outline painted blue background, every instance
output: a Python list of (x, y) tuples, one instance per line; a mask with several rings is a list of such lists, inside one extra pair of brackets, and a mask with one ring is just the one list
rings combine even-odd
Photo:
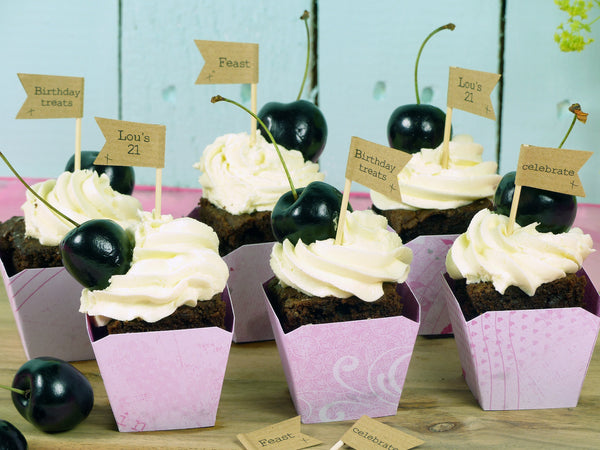
[[(167, 125), (167, 141), (163, 185), (199, 188), (197, 171), (192, 168), (205, 146), (223, 133), (249, 130), (249, 117), (230, 104), (210, 104), (210, 97), (218, 93), (250, 105), (248, 85), (194, 85), (203, 63), (193, 39), (216, 40), (259, 43), (260, 51), (259, 107), (269, 101), (294, 101), (304, 69), (306, 39), (303, 23), (298, 19), (304, 9), (311, 10), (311, 0), (264, 1), (222, 0), (146, 0), (62, 1), (25, 0), (0, 3), (0, 88), (0, 147), (23, 175), (33, 177), (57, 177), (75, 146), (75, 119), (23, 120), (14, 119), (25, 98), (17, 72), (85, 77), (85, 98), (82, 138), (83, 150), (99, 150), (105, 142), (94, 116)], [(566, 19), (551, 0), (506, 1), (504, 52), (500, 48), (501, 2), (496, 0), (348, 1), (322, 0), (318, 2), (318, 77), (315, 92), (304, 92), (308, 99), (318, 91), (319, 103), (329, 124), (329, 139), (320, 163), (328, 181), (341, 189), (351, 135), (387, 145), (386, 126), (390, 114), (399, 105), (414, 102), (413, 69), (418, 46), (430, 31), (448, 22), (456, 23), (456, 30), (439, 32), (429, 43), (422, 56), (419, 71), (419, 88), (431, 103), (445, 110), (449, 65), (496, 73), (503, 62), (503, 92), (497, 87), (491, 95), (497, 115), (502, 104), (501, 122), (454, 110), (453, 132), (470, 134), (485, 147), (484, 159), (495, 160), (499, 149), (500, 174), (514, 169), (521, 143), (556, 148), (572, 120), (567, 106), (578, 101), (590, 115), (586, 126), (578, 122), (564, 148), (597, 151), (600, 137), (600, 25), (595, 25), (592, 35), (597, 40), (581, 53), (562, 53), (552, 39), (557, 26)], [(582, 202), (600, 203), (600, 163), (596, 152), (581, 172), (587, 196)], [(136, 168), (138, 184), (154, 184), (155, 177), (153, 169)], [(10, 176), (8, 169), (0, 165), (0, 176)], [(364, 187), (354, 184), (353, 191), (365, 191)]]

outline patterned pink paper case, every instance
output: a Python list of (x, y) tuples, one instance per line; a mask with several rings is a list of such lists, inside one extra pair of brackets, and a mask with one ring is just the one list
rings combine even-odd
[(67, 361), (94, 360), (94, 354), (87, 335), (84, 315), (79, 312), (80, 298), (82, 287), (63, 267), (32, 269), (25, 269), (9, 278), (3, 263), (1, 267), (3, 281), (27, 359), (43, 356), (53, 356)]
[(413, 250), (413, 260), (407, 282), (414, 293), (421, 307), (421, 322), (418, 335), (442, 335), (453, 334), (447, 307), (440, 294), (443, 288), (443, 280), (440, 275), (446, 272), (445, 262), (447, 252), (458, 235), (451, 235), (438, 235), (420, 236), (408, 242), (406, 246)]
[(233, 334), (233, 341), (239, 343), (270, 340), (274, 339), (273, 333), (263, 299), (263, 292), (261, 281), (273, 277), (274, 275), (269, 263), (271, 252), (274, 242), (242, 246), (223, 257), (230, 270), (227, 286), (229, 291), (230, 306), (236, 318)]
[[(94, 327), (87, 316), (87, 330), (119, 432), (153, 431), (207, 427), (214, 427), (232, 338), (233, 317), (229, 310), (226, 319), (227, 331), (217, 327), (107, 335), (105, 329)], [(227, 297), (227, 289), (222, 296)]]
[(378, 417), (396, 415), (403, 387), (418, 331), (420, 311), (418, 303), (407, 284), (403, 283), (397, 287), (405, 302), (402, 316), (303, 326), (285, 334), (263, 288), (263, 298), (266, 305), (291, 396), (295, 407), (303, 423), (317, 423), (359, 419), (362, 415)]
[(586, 308), (564, 308), (531, 310), (497, 311), (487, 312), (466, 322), (452, 289), (453, 281), (445, 274), (443, 296), (447, 303), (460, 359), (467, 384), (483, 410), (513, 410), (576, 407), (600, 327), (600, 296), (583, 268), (579, 273), (585, 275), (588, 282), (585, 294)]

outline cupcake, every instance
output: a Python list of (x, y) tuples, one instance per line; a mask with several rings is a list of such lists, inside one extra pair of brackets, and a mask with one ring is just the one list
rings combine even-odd
[[(64, 172), (56, 179), (50, 179), (31, 186), (35, 192), (74, 221), (82, 223), (90, 219), (104, 218), (113, 220), (126, 229), (138, 223), (138, 214), (141, 210), (141, 203), (132, 196), (122, 194), (112, 189), (109, 178), (90, 170), (81, 170), (74, 172)], [(22, 206), (24, 216), (12, 218), (0, 226), (0, 250), (5, 267), (10, 276), (25, 269), (63, 266), (58, 245), (67, 232), (73, 228), (73, 224), (58, 215), (44, 205), (30, 192), (26, 190), (26, 201)]]
[[(0, 225), (0, 255), (2, 259), (2, 274), (11, 306), (26, 355), (29, 359), (50, 354), (63, 360), (72, 361), (93, 359), (93, 354), (82, 315), (78, 311), (81, 286), (63, 267), (58, 244), (73, 225), (56, 215), (27, 190), (26, 201), (22, 207), (25, 216), (11, 218)], [(31, 186), (39, 195), (68, 216), (80, 223), (93, 218), (110, 218), (125, 227), (129, 227), (138, 222), (141, 205), (137, 199), (117, 192), (111, 188), (108, 177), (89, 170), (81, 170), (74, 173), (66, 172), (55, 178)]]
[(423, 149), (415, 154), (399, 174), (399, 184), (403, 202), (398, 202), (374, 191), (370, 193), (374, 210), (387, 218), (391, 227), (398, 232), (404, 243), (413, 250), (415, 261), (407, 281), (416, 295), (421, 307), (421, 324), (419, 335), (440, 335), (453, 333), (445, 303), (439, 300), (442, 287), (440, 274), (444, 272), (445, 256), (449, 247), (458, 234), (465, 231), (473, 216), (480, 210), (492, 206), (491, 198), (501, 178), (497, 173), (497, 163), (482, 161), (483, 147), (473, 141), (472, 137), (467, 135), (457, 135), (449, 143), (449, 162), (447, 168), (442, 168), (442, 145), (435, 149)]
[(449, 276), (456, 280), (455, 285), (459, 300), (465, 311), (468, 319), (488, 311), (572, 307), (584, 307), (585, 277), (577, 274), (585, 258), (594, 251), (591, 237), (577, 228), (571, 228), (568, 232), (555, 234), (550, 232), (543, 233), (536, 230), (536, 223), (523, 227), (517, 225), (510, 235), (507, 230), (509, 218), (486, 209), (476, 214), (467, 231), (456, 238), (447, 255), (446, 268)]
[[(218, 237), (209, 226), (190, 218), (173, 219), (170, 215), (156, 219), (149, 213), (144, 213), (142, 221), (136, 229), (132, 264), (127, 273), (111, 277), (109, 286), (102, 290), (83, 289), (80, 312), (87, 313), (89, 335), (115, 418), (120, 431), (144, 431), (214, 426), (231, 340), (232, 317), (226, 317), (226, 301), (224, 294), (229, 269), (218, 253)], [(202, 389), (180, 390), (181, 385), (203, 385)]]
[(512, 233), (508, 233), (508, 217), (483, 209), (475, 215), (467, 231), (458, 237), (447, 254), (446, 288), (443, 295), (448, 306), (461, 361), (467, 382), (482, 408), (488, 410), (575, 407), (600, 327), (598, 292), (581, 266), (584, 260), (593, 251), (591, 237), (575, 227), (564, 233), (538, 232), (535, 223), (522, 227), (516, 224)]
[(295, 246), (288, 239), (274, 245), (271, 256), (271, 267), (276, 277), (264, 284), (267, 307), (289, 387), (296, 409), (305, 423), (355, 419), (365, 415), (376, 417), (395, 414), (414, 345), (419, 323), (419, 306), (405, 282), (408, 275), (412, 258), (412, 251), (403, 245), (398, 235), (388, 230), (386, 218), (366, 210), (347, 213), (341, 245), (335, 245), (333, 239), (316, 241), (307, 245), (300, 239)]
[(476, 212), (482, 209), (492, 207), (491, 199), (501, 178), (497, 173), (497, 164), (493, 162), (482, 162), (483, 147), (473, 141), (472, 137), (467, 135), (457, 135), (449, 143), (449, 161), (447, 169), (442, 167), (442, 145), (435, 149), (423, 149), (414, 155), (398, 176), (402, 202), (396, 201), (378, 192), (370, 191), (374, 211), (387, 217), (391, 227), (398, 232), (402, 239), (406, 243), (421, 235), (435, 235), (458, 234), (464, 232)]
[[(199, 161), (193, 166), (201, 172), (199, 181), (203, 191), (199, 206), (191, 215), (212, 227), (219, 237), (219, 249), (222, 256), (243, 245), (274, 241), (270, 221), (270, 214), (278, 198), (289, 190), (290, 186), (275, 148), (257, 130), (255, 145), (250, 145), (250, 137), (248, 133), (227, 134), (218, 138), (205, 149)], [(305, 162), (302, 153), (279, 146), (291, 177), (297, 189), (315, 181), (322, 181), (325, 175), (320, 173), (318, 164), (309, 161)]]

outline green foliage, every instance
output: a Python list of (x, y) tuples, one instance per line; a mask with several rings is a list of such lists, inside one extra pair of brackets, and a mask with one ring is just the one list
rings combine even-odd
[(600, 15), (592, 20), (588, 20), (588, 15), (594, 7), (600, 8), (600, 0), (554, 0), (555, 4), (559, 7), (560, 10), (568, 14), (568, 18), (566, 22), (559, 25), (553, 39), (558, 43), (560, 50), (564, 52), (581, 51), (589, 44), (594, 41), (586, 35), (591, 32), (591, 25), (599, 19)]

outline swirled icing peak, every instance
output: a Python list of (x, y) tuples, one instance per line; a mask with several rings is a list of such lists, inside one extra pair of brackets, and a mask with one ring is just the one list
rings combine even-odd
[[(273, 144), (268, 142), (257, 130), (255, 144), (251, 146), (249, 133), (227, 134), (219, 137), (211, 144), (206, 147), (199, 161), (193, 166), (201, 172), (199, 179), (204, 196), (213, 204), (235, 215), (257, 211), (271, 211), (279, 198), (291, 189), (278, 155)], [(288, 150), (280, 145), (278, 146), (296, 188), (304, 187), (311, 182), (324, 180), (324, 174), (320, 173), (318, 164), (309, 161), (305, 162), (302, 153), (296, 150)]]
[(442, 145), (435, 149), (423, 149), (419, 152), (414, 154), (409, 162), (400, 172), (398, 176), (400, 190), (402, 198), (402, 203), (398, 202), (375, 191), (371, 191), (371, 198), (375, 206), (381, 210), (398, 209), (445, 209), (456, 208), (469, 204), (476, 200), (493, 196), (496, 188), (501, 178), (497, 173), (497, 164), (493, 162), (482, 162), (483, 147), (473, 141), (472, 137), (467, 135), (457, 135), (449, 143), (449, 161), (447, 169), (442, 167)]
[[(112, 189), (109, 178), (106, 174), (99, 175), (94, 171), (85, 169), (72, 172), (64, 172), (56, 179), (51, 179), (32, 185), (32, 189), (53, 206), (77, 223), (82, 223), (91, 219), (110, 219), (118, 223), (125, 229), (135, 225), (139, 220), (139, 214), (142, 210), (141, 203), (134, 197), (122, 194)], [(56, 214), (27, 190), (26, 195), (26, 201), (22, 206), (26, 227), (26, 235), (38, 239), (42, 245), (54, 246), (58, 245), (67, 232), (75, 226)]]
[(155, 322), (171, 314), (181, 305), (195, 306), (198, 301), (207, 300), (224, 290), (229, 274), (228, 267), (218, 253), (218, 239), (216, 233), (209, 226), (188, 217), (175, 219), (167, 215), (155, 220), (150, 213), (143, 213), (143, 220), (135, 231), (135, 245), (131, 267), (126, 274), (111, 277), (109, 286), (103, 290), (94, 290), (84, 289), (82, 293), (80, 311), (93, 316), (101, 316), (98, 325), (107, 322), (101, 318), (106, 317), (118, 320), (130, 320), (139, 318), (147, 322)]
[(517, 286), (531, 297), (540, 285), (563, 277), (567, 274), (577, 272), (581, 267), (584, 259), (593, 251), (591, 237), (578, 228), (574, 228), (564, 233), (554, 234), (550, 232), (541, 233), (536, 230), (537, 222), (521, 228), (517, 223), (512, 233), (508, 233), (508, 217), (485, 209), (478, 212), (473, 218), (466, 232), (460, 235), (451, 247), (446, 258), (446, 268), (449, 275), (455, 279), (465, 278), (467, 283), (492, 282), (496, 290), (503, 295), (508, 286)]
[(336, 246), (333, 238), (316, 242), (306, 245), (300, 239), (294, 247), (289, 240), (274, 245), (271, 256), (270, 264), (275, 275), (284, 286), (290, 286), (308, 295), (322, 297), (331, 296), (346, 298), (354, 295), (367, 302), (375, 301), (383, 295), (382, 282), (403, 283), (408, 275), (412, 258), (412, 250), (404, 246), (398, 235), (387, 228), (387, 219), (368, 210), (348, 213), (345, 221), (342, 243)]

